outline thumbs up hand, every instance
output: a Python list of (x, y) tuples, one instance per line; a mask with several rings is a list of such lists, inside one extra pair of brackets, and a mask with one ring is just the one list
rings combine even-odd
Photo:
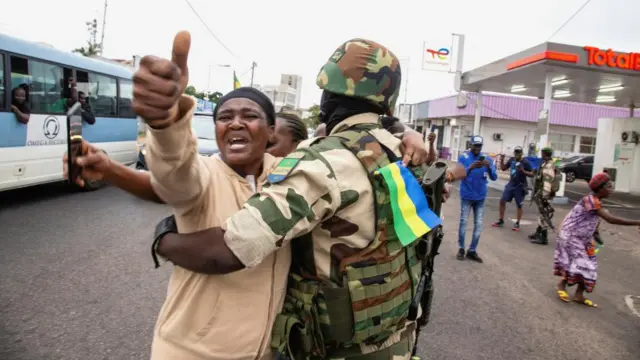
[(141, 59), (139, 70), (133, 75), (133, 107), (136, 113), (152, 128), (166, 128), (179, 119), (178, 102), (188, 83), (188, 73), (187, 60), (191, 41), (190, 32), (182, 31), (175, 36), (173, 44), (172, 59), (168, 60), (152, 56), (146, 56)]

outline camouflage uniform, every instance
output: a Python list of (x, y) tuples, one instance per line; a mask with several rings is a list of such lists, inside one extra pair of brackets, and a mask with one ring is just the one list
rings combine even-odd
[[(311, 287), (306, 281), (310, 279), (317, 284), (341, 284), (350, 291), (349, 311), (353, 303), (353, 313), (345, 314), (345, 318), (354, 315), (359, 307), (380, 313), (363, 320), (369, 335), (385, 326), (385, 312), (396, 309), (401, 300), (405, 304), (408, 296), (403, 290), (411, 291), (418, 275), (405, 276), (405, 266), (415, 268), (415, 262), (409, 262), (410, 255), (397, 257), (403, 248), (390, 249), (385, 238), (387, 231), (386, 214), (376, 213), (376, 203), (384, 194), (377, 193), (369, 178), (370, 170), (381, 165), (378, 161), (385, 156), (384, 146), (400, 159), (400, 140), (381, 128), (378, 114), (364, 113), (345, 119), (334, 127), (329, 136), (302, 143), (297, 151), (286, 157), (268, 178), (262, 192), (251, 198), (240, 212), (229, 218), (225, 225), (225, 242), (245, 266), (252, 267), (260, 263), (271, 253), (291, 242), (293, 261), (285, 310), (296, 302), (288, 296), (293, 292), (305, 292), (296, 286)], [(355, 39), (347, 42), (335, 51), (317, 77), (317, 84), (326, 91), (362, 98), (380, 105), (390, 113), (395, 106), (400, 82), (400, 66), (397, 58), (383, 46), (367, 40)], [(374, 342), (356, 341), (325, 352), (325, 344), (313, 344), (312, 358), (339, 359), (410, 359), (415, 339), (415, 322), (407, 321), (405, 316), (393, 329)], [(371, 248), (371, 244), (377, 246), (366, 258), (388, 260), (387, 266), (393, 266), (392, 262), (402, 264), (397, 274), (388, 272), (373, 286), (363, 286), (365, 268), (349, 267), (354, 260), (362, 260), (362, 249)], [(326, 324), (322, 321), (331, 315), (331, 311), (316, 303), (328, 301), (329, 293), (309, 299), (308, 309), (320, 319), (319, 328)], [(367, 133), (357, 139), (359, 151), (350, 151), (341, 135), (358, 133), (353, 128)], [(274, 327), (272, 346), (277, 347), (281, 337), (277, 332), (279, 326), (292, 327), (285, 318)], [(316, 333), (327, 333), (315, 328)], [(364, 293), (374, 290), (376, 294)]]
[[(550, 202), (552, 199), (552, 187), (556, 173), (555, 165), (552, 159), (549, 159), (541, 164), (539, 171), (536, 175), (534, 187), (536, 193), (541, 192), (542, 202), (550, 207)], [(538, 222), (538, 226), (535, 233), (529, 236), (530, 239), (537, 243), (542, 244), (548, 243), (548, 225), (544, 220), (543, 216), (539, 214)], [(542, 150), (552, 153), (554, 151), (548, 147)]]

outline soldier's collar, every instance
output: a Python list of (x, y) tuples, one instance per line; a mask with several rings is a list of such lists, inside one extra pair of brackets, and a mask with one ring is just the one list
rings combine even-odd
[(380, 115), (373, 113), (363, 113), (356, 115), (352, 116), (344, 120), (337, 125), (333, 128), (330, 134), (334, 134), (343, 131), (352, 126), (360, 124), (374, 124), (378, 123)]

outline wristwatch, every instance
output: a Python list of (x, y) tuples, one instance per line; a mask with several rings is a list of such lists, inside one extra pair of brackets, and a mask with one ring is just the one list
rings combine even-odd
[(171, 233), (178, 233), (177, 225), (176, 224), (174, 214), (161, 220), (156, 226), (154, 234), (154, 240), (151, 251), (153, 260), (155, 264), (155, 268), (159, 268), (160, 266), (158, 259), (157, 249), (159, 245), (160, 241), (166, 234)]

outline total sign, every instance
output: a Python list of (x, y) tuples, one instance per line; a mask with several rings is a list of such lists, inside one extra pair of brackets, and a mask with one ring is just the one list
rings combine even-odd
[(67, 129), (66, 116), (62, 115), (53, 115), (31, 114), (29, 120), (27, 127), (27, 135), (26, 146), (39, 146), (62, 145), (66, 144), (67, 140)]
[(593, 65), (602, 67), (606, 66), (611, 68), (640, 71), (640, 53), (628, 53), (616, 52), (611, 49), (605, 50), (590, 46), (585, 46), (584, 49), (587, 53), (587, 61), (588, 65)]
[(444, 39), (440, 41), (423, 41), (423, 62), (422, 66), (423, 70), (449, 71), (451, 67), (452, 49), (452, 39)]

